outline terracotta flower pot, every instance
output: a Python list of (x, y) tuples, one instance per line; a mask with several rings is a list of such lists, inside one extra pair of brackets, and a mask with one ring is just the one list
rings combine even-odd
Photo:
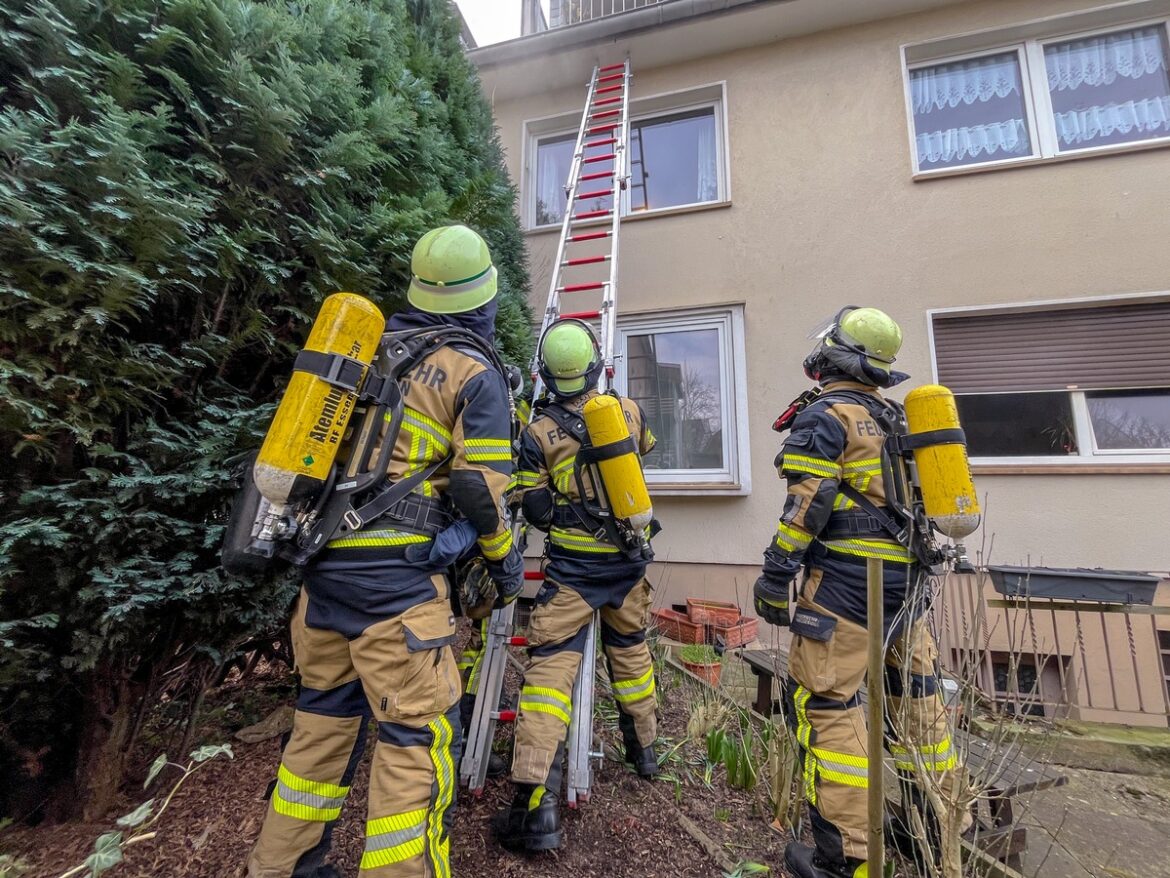
[(714, 688), (718, 687), (721, 675), (722, 667), (721, 662), (705, 663), (696, 663), (687, 661), (683, 658), (681, 662), (686, 669), (702, 679)]

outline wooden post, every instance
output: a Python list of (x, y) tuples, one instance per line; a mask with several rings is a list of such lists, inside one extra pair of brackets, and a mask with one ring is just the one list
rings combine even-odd
[(867, 846), (868, 874), (874, 878), (881, 878), (884, 874), (884, 845), (883, 830), (885, 805), (884, 798), (883, 751), (884, 713), (884, 645), (883, 564), (881, 559), (867, 558), (867, 591), (868, 659), (867, 681), (868, 699), (868, 835)]

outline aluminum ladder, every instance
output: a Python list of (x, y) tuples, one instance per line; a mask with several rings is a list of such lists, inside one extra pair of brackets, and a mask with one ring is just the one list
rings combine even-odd
[[(559, 318), (576, 318), (598, 326), (604, 366), (600, 389), (608, 390), (614, 376), (619, 231), (622, 194), (629, 184), (629, 115), (630, 67), (628, 59), (621, 63), (593, 68), (565, 190), (566, 203), (547, 302), (538, 338)], [(515, 634), (515, 603), (494, 611), (489, 623), (478, 693), (460, 769), (461, 780), (476, 796), (483, 792), (497, 722), (514, 722), (517, 711), (498, 709), (508, 663), (520, 664), (509, 649), (528, 645), (525, 637)], [(571, 809), (588, 800), (592, 777), (592, 762), (604, 754), (594, 749), (592, 722), (596, 665), (595, 637), (598, 621), (596, 612), (586, 629), (586, 646), (572, 692), (572, 711), (566, 746), (567, 770), (566, 802)], [(562, 314), (562, 297), (593, 300), (593, 307)], [(533, 400), (539, 399), (544, 391), (534, 355), (531, 371), (534, 383)], [(526, 580), (543, 580), (542, 573), (525, 572)], [(516, 539), (524, 524), (518, 521)]]

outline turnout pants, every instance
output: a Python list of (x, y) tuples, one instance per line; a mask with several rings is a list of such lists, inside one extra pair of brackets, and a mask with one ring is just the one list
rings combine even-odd
[[(819, 576), (814, 574), (806, 584), (793, 619), (793, 644), (790, 655), (787, 696), (790, 700), (789, 721), (794, 727), (800, 749), (803, 794), (809, 805), (815, 841), (821, 853), (832, 861), (866, 860), (868, 763), (867, 724), (859, 693), (866, 674), (868, 633), (865, 628), (840, 616), (813, 600)], [(887, 698), (886, 734), (899, 776), (905, 784), (916, 786), (928, 803), (951, 799), (967, 782), (966, 770), (958, 761), (936, 677), (937, 646), (925, 622), (920, 618), (907, 623), (885, 649), (885, 683)], [(971, 815), (966, 812), (960, 832), (971, 823)]]
[(449, 832), (461, 744), (458, 708), (460, 680), (450, 643), (455, 632), (445, 577), (432, 578), (438, 596), (369, 626), (352, 640), (335, 631), (306, 625), (308, 594), (302, 589), (292, 624), (293, 648), (302, 683), (291, 736), (284, 749), (263, 829), (247, 863), (247, 878), (311, 878), (329, 850), (332, 827), (339, 816), (362, 752), (368, 719), (375, 718), (379, 727), (370, 780), (365, 846), (360, 868), (362, 878), (449, 878)]
[[(531, 664), (525, 674), (520, 695), (512, 770), (512, 782), (539, 785), (545, 784), (557, 750), (566, 737), (572, 711), (572, 690), (584, 650), (595, 647), (586, 641), (587, 627), (595, 608), (570, 585), (547, 580), (530, 620), (529, 637)], [(652, 745), (657, 735), (655, 684), (652, 659), (644, 637), (652, 598), (649, 583), (641, 576), (626, 594), (619, 607), (601, 605), (601, 637), (617, 707), (631, 721), (640, 745)]]

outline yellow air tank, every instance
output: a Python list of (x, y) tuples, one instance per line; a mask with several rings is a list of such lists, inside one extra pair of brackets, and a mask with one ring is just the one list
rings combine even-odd
[[(949, 439), (943, 436), (942, 441), (914, 449), (913, 455), (922, 492), (926, 515), (940, 533), (953, 539), (961, 539), (976, 531), (980, 522), (980, 510), (971, 475), (965, 444), (957, 437)], [(954, 396), (949, 389), (940, 385), (926, 385), (908, 392), (905, 403), (908, 430), (911, 436), (935, 431), (956, 430), (960, 427)]]
[[(317, 375), (297, 369), (293, 373), (253, 467), (254, 481), (261, 494), (275, 507), (280, 508), (314, 497), (326, 482), (357, 399), (356, 394), (329, 383)], [(339, 292), (328, 297), (323, 303), (305, 346), (306, 351), (340, 355), (360, 362), (362, 379), (375, 356), (385, 327), (385, 319), (379, 309), (369, 300), (351, 293)]]
[[(635, 532), (639, 533), (652, 522), (653, 512), (644, 477), (636, 444), (628, 452), (598, 461), (597, 465), (614, 518), (626, 521)], [(627, 442), (631, 439), (621, 402), (613, 396), (603, 394), (590, 399), (583, 408), (582, 417), (595, 450), (618, 443)]]

